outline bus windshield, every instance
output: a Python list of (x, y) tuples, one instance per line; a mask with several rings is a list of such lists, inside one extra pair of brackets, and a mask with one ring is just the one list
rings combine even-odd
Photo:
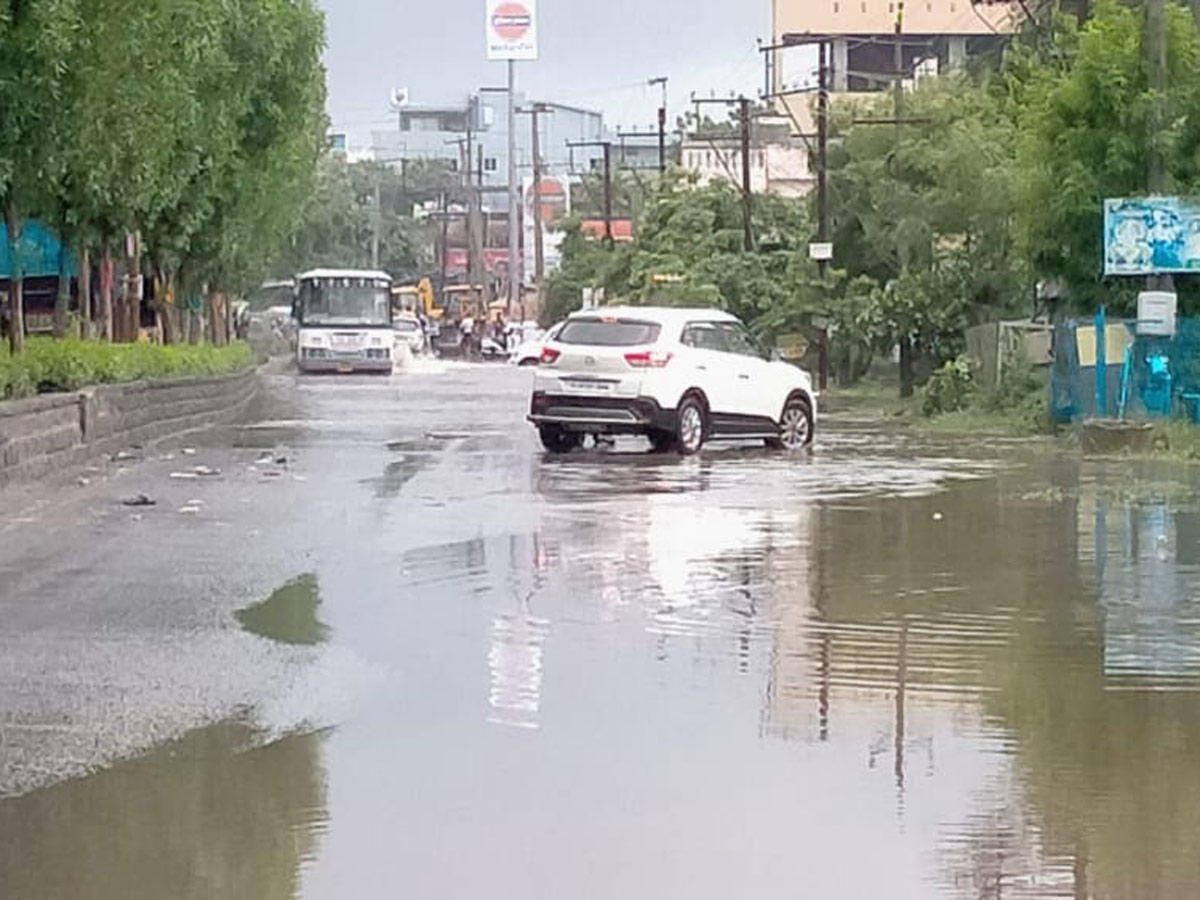
[(391, 324), (391, 302), (389, 287), (372, 279), (336, 279), (304, 282), (301, 288), (299, 300), (300, 324), (307, 326), (387, 326)]

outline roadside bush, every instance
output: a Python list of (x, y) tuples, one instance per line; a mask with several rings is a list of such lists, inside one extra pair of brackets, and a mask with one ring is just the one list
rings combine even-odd
[(12, 399), (31, 396), (35, 394), (73, 391), (89, 385), (126, 382), (152, 378), (216, 375), (238, 371), (253, 364), (253, 355), (248, 345), (241, 343), (222, 348), (205, 345), (162, 346), (151, 344), (110, 344), (72, 339), (30, 338), (23, 356), (13, 358), (6, 350), (0, 350), (0, 399)]
[(923, 391), (922, 410), (925, 416), (930, 417), (965, 410), (972, 402), (976, 393), (971, 364), (965, 357), (961, 357), (947, 363), (933, 373)]

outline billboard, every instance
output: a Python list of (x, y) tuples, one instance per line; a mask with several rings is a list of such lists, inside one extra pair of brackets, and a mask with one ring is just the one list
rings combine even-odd
[(1112, 199), (1104, 201), (1104, 273), (1109, 276), (1137, 276), (1180, 273), (1200, 273), (1200, 201), (1176, 197), (1146, 197), (1142, 198)]
[(487, 58), (491, 60), (534, 60), (538, 59), (537, 0), (486, 0), (487, 19), (486, 24)]

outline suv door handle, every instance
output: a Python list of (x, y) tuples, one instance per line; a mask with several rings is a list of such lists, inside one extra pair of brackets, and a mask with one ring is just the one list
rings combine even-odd
[(708, 371), (707, 366), (703, 365), (697, 365), (697, 367), (696, 367), (698, 371)]
[(750, 380), (751, 376), (747, 374), (741, 374), (738, 376), (740, 381), (741, 380)]

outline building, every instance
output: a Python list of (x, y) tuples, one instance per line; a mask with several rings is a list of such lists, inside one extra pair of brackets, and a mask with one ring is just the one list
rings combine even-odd
[[(506, 92), (484, 90), (469, 97), (463, 104), (448, 106), (406, 106), (399, 109), (397, 129), (372, 132), (373, 158), (382, 161), (398, 161), (402, 159), (444, 159), (456, 169), (463, 167), (468, 139), (472, 149), (471, 170), (477, 170), (482, 152), (483, 209), (490, 214), (507, 214), (508, 148), (508, 116)], [(549, 102), (538, 104), (544, 110), (537, 116), (540, 158), (544, 175), (565, 177), (573, 171), (592, 169), (602, 157), (601, 147), (585, 145), (601, 142), (606, 136), (602, 112)], [(516, 139), (518, 177), (524, 179), (533, 176), (532, 116), (518, 115)], [(517, 94), (518, 109), (531, 106), (524, 95)]]
[[(753, 123), (750, 154), (750, 182), (752, 191), (796, 198), (806, 196), (815, 184), (815, 176), (810, 168), (808, 144), (804, 138), (793, 135), (790, 121), (784, 117), (757, 118)], [(712, 135), (698, 134), (690, 136), (682, 143), (681, 164), (684, 169), (698, 174), (701, 182), (707, 184), (716, 181), (726, 181), (740, 188), (743, 182), (742, 167), (743, 154), (740, 135), (736, 132), (722, 133)]]
[(774, 37), (776, 45), (827, 44), (832, 88), (835, 92), (871, 90), (892, 83), (896, 44), (900, 42), (905, 71), (911, 72), (922, 62), (937, 60), (939, 72), (965, 67), (968, 59), (1007, 40), (1022, 19), (1020, 2), (977, 3), (963, 0), (773, 0)]
[[(504, 90), (480, 90), (458, 106), (401, 106), (397, 112), (397, 128), (372, 133), (372, 156), (383, 163), (419, 159), (446, 160), (456, 172), (470, 166), (472, 184), (481, 186), (483, 260), (489, 279), (498, 284), (508, 277), (508, 97)], [(567, 194), (567, 181), (582, 171), (594, 171), (602, 165), (603, 149), (599, 143), (607, 137), (602, 113), (559, 103), (538, 103), (539, 115), (519, 114), (515, 136), (517, 173), (523, 199), (520, 218), (516, 225), (521, 236), (523, 281), (528, 285), (534, 276), (533, 185), (533, 124), (536, 119), (543, 184), (543, 245), (547, 272), (556, 266), (558, 242), (550, 225), (560, 212), (551, 208), (553, 197)], [(467, 279), (469, 251), (465, 228), (452, 225), (447, 232), (447, 247), (438, 255), (447, 281)], [(516, 97), (519, 111), (533, 106), (523, 94)]]

